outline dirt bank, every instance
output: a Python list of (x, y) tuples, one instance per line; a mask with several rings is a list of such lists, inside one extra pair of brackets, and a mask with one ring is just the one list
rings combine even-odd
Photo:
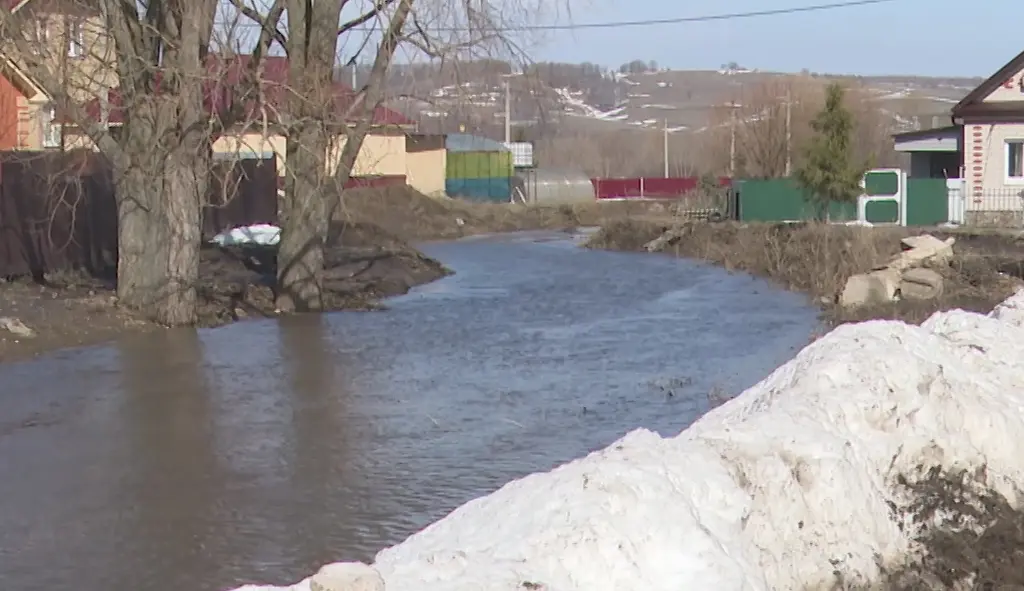
[[(343, 208), (332, 227), (332, 239), (327, 254), (328, 263), (326, 304), (329, 310), (372, 309), (378, 299), (401, 294), (416, 286), (438, 279), (449, 272), (410, 246), (410, 242), (452, 239), (475, 234), (527, 230), (557, 230), (596, 225), (631, 215), (656, 215), (665, 208), (657, 204), (617, 203), (562, 206), (483, 205), (428, 197), (406, 187), (352, 190), (345, 195)], [(90, 277), (79, 273), (60, 273), (47, 278), (45, 285), (21, 279), (0, 280), (0, 361), (13, 361), (57, 349), (101, 343), (125, 334), (160, 329), (135, 314), (117, 306), (113, 283), (109, 278)], [(199, 324), (209, 328), (245, 319), (275, 316), (271, 283), (275, 272), (273, 249), (254, 247), (217, 248), (209, 245), (201, 253), (199, 296)], [(30, 337), (19, 334), (21, 326), (2, 327), (5, 318), (15, 319), (32, 333)]]
[(849, 277), (884, 264), (901, 250), (900, 238), (923, 233), (920, 229), (894, 228), (871, 228), (810, 224), (780, 224), (692, 223), (675, 226), (663, 219), (635, 217), (608, 222), (587, 246), (637, 252), (671, 227), (681, 230), (679, 238), (663, 250), (677, 256), (703, 260), (733, 271), (741, 271), (769, 279), (788, 289), (807, 293), (824, 308), (827, 318), (834, 324), (871, 319), (898, 319), (918, 324), (936, 311), (959, 308), (986, 313), (1016, 290), (1024, 276), (1024, 242), (1010, 234), (931, 230), (931, 234), (941, 238), (955, 236), (954, 257), (950, 264), (937, 268), (945, 280), (945, 291), (938, 299), (924, 302), (901, 301), (851, 310), (839, 308), (835, 303)]
[[(15, 318), (31, 332), (32, 336), (18, 335), (20, 327), (0, 331), (0, 360), (10, 361), (57, 349), (99, 343), (126, 333), (160, 329), (130, 311), (117, 306), (113, 280), (77, 273), (60, 273), (47, 278), (45, 285), (22, 279), (0, 283), (0, 317)], [(328, 310), (373, 309), (378, 299), (407, 292), (411, 287), (437, 279), (449, 273), (441, 265), (374, 225), (361, 222), (335, 225), (326, 255), (325, 302)], [(214, 327), (245, 319), (276, 316), (272, 286), (276, 270), (276, 248), (259, 246), (227, 247), (206, 246), (201, 250), (198, 319), (200, 327)]]
[[(978, 475), (965, 472), (943, 473), (934, 467), (923, 482), (904, 486), (915, 500), (905, 511), (905, 521), (923, 528), (916, 539), (920, 548), (902, 564), (891, 566), (885, 573), (884, 582), (872, 588), (896, 591), (947, 590), (980, 590), (1007, 591), (1024, 589), (1024, 513), (1013, 508), (1004, 496), (978, 485)], [(933, 524), (939, 515), (946, 525), (938, 528)]]
[(452, 199), (435, 199), (427, 197), (407, 187), (393, 187), (374, 190), (354, 190), (346, 194), (342, 208), (336, 218), (341, 221), (361, 221), (376, 224), (391, 234), (412, 242), (419, 241), (446, 240), (477, 234), (531, 230), (560, 230), (586, 226), (599, 226), (607, 222), (636, 216), (655, 217), (665, 213), (667, 206), (654, 202), (620, 201), (616, 202), (539, 205), (478, 204)]

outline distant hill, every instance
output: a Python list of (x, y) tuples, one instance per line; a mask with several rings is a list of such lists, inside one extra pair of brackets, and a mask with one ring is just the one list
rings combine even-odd
[[(654, 64), (637, 61), (611, 69), (594, 64), (538, 63), (521, 70), (496, 59), (442, 65), (398, 65), (391, 70), (388, 82), (388, 104), (418, 121), (422, 132), (438, 133), (464, 130), (500, 139), (503, 135), (506, 82), (511, 105), (513, 138), (547, 144), (548, 159), (559, 165), (572, 165), (594, 174), (627, 174), (611, 167), (622, 158), (612, 146), (601, 146), (603, 163), (599, 165), (596, 156), (581, 164), (563, 158), (567, 138), (591, 137), (594, 142), (622, 143), (624, 137), (653, 136), (645, 154), (659, 150), (664, 129), (671, 131), (674, 143), (690, 151), (686, 171), (707, 147), (705, 138), (716, 134), (719, 151), (722, 131), (734, 113), (744, 125), (780, 115), (779, 106), (789, 96), (804, 128), (820, 104), (821, 91), (829, 81), (841, 81), (854, 91), (851, 102), (858, 117), (871, 119), (863, 153), (875, 160), (893, 162), (890, 133), (949, 124), (949, 109), (983, 80), (979, 78), (904, 76), (853, 76), (837, 74), (761, 72), (729, 63), (718, 70), (684, 71), (661, 69)], [(696, 163), (697, 170), (721, 170), (723, 156), (718, 154), (714, 163)], [(662, 166), (645, 155), (643, 165), (657, 171)], [(352, 69), (337, 72), (344, 81), (351, 81)], [(355, 71), (357, 84), (364, 82), (367, 71)], [(637, 152), (637, 148), (621, 149), (628, 154)]]
[[(787, 81), (824, 83), (833, 80), (843, 81), (874, 97), (879, 109), (892, 115), (894, 127), (908, 129), (915, 127), (914, 117), (923, 118), (948, 114), (948, 109), (981, 82), (981, 78), (902, 76), (870, 77), (808, 73), (791, 74), (753, 71), (740, 68), (711, 71), (683, 71), (652, 69), (639, 60), (612, 70), (595, 64), (539, 63), (517, 72), (510, 64), (495, 59), (439, 66), (428, 65), (395, 66), (388, 82), (390, 103), (421, 121), (425, 128), (450, 131), (462, 124), (471, 127), (500, 127), (504, 118), (504, 82), (509, 81), (513, 118), (518, 126), (567, 126), (586, 129), (623, 127), (660, 129), (665, 125), (697, 131), (711, 123), (711, 114), (730, 100), (738, 100), (756, 86)], [(346, 82), (351, 76), (351, 69), (338, 73)], [(357, 81), (367, 72), (357, 72)]]

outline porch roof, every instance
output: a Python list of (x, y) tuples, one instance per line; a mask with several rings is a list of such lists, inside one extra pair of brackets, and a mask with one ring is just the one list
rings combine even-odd
[(901, 152), (957, 152), (961, 150), (962, 134), (962, 129), (959, 125), (897, 134), (893, 136), (896, 151)]

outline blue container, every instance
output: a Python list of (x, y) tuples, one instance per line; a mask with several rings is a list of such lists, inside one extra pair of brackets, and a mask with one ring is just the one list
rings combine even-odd
[(479, 202), (490, 202), (501, 203), (510, 201), (511, 193), (511, 178), (503, 177), (496, 177), (492, 178), (484, 178), (466, 179), (450, 178), (446, 180), (446, 192), (449, 196)]

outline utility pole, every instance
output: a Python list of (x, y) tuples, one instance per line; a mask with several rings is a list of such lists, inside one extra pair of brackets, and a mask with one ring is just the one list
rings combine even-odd
[(504, 82), (504, 90), (505, 94), (504, 101), (504, 119), (505, 127), (504, 132), (506, 145), (511, 143), (511, 109), (510, 86), (510, 82), (507, 77)]
[(730, 153), (729, 174), (730, 178), (735, 177), (736, 167), (736, 131), (737, 123), (736, 110), (737, 106), (736, 103), (730, 103)]
[(785, 176), (790, 177), (792, 173), (792, 100), (791, 89), (787, 88), (785, 100), (785, 122), (786, 144), (786, 153)]
[(667, 178), (670, 176), (669, 169), (669, 135), (667, 118), (666, 120), (665, 118), (663, 132), (663, 145), (664, 167), (664, 177)]

